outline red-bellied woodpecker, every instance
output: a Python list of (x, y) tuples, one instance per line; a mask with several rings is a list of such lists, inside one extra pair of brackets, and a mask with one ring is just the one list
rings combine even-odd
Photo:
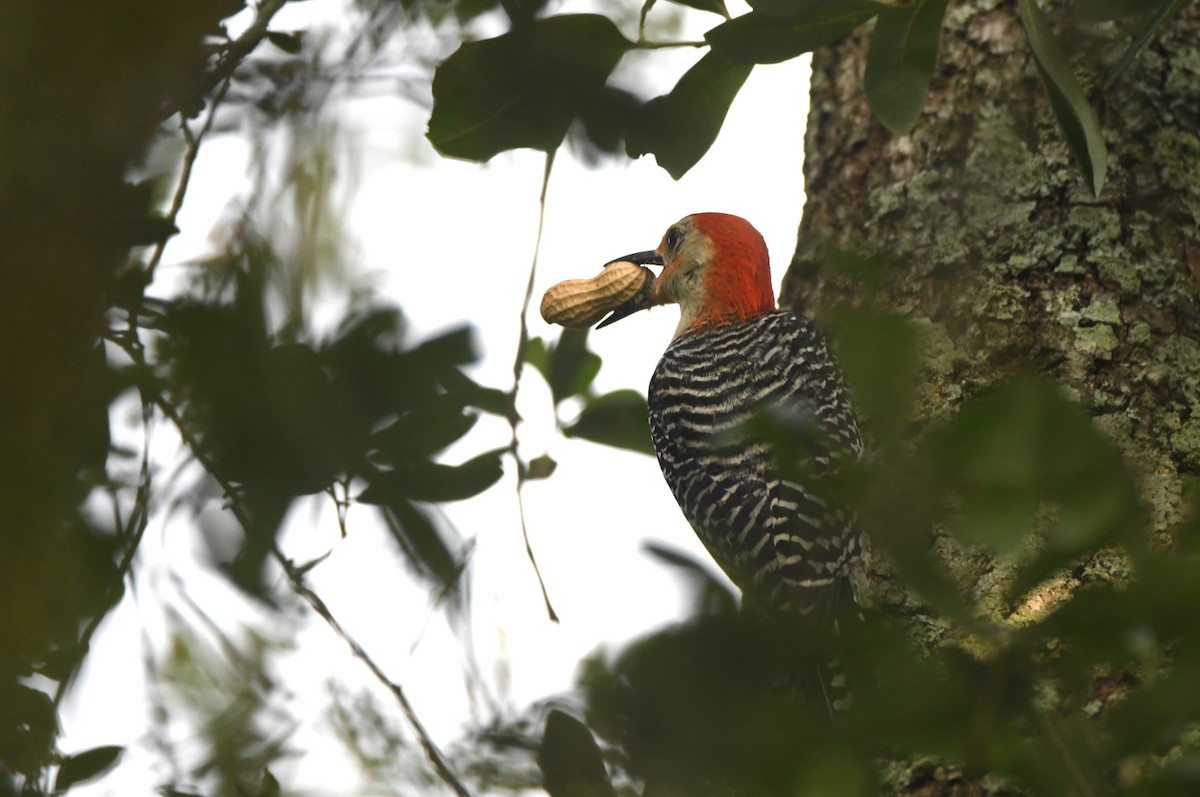
[[(862, 446), (856, 416), (837, 366), (820, 331), (801, 313), (775, 309), (766, 243), (746, 220), (727, 214), (701, 213), (688, 216), (669, 228), (656, 250), (629, 255), (619, 260), (664, 266), (662, 273), (640, 294), (614, 311), (601, 327), (651, 305), (678, 303), (682, 315), (674, 337), (654, 371), (647, 393), (652, 439), (663, 474), (689, 523), (723, 570), (753, 603), (800, 628), (816, 646), (833, 624), (839, 600), (849, 597), (851, 571), (861, 563), (865, 546), (854, 515), (820, 490), (821, 477), (829, 475), (840, 459), (860, 457)], [(783, 413), (807, 425), (799, 463), (780, 464), (769, 445), (744, 435), (745, 426), (761, 412)]]

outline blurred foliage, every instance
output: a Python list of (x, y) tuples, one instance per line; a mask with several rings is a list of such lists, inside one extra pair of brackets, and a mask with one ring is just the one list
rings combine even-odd
[(194, 603), (190, 608), (198, 615), (193, 623), (177, 612), (168, 615), (169, 651), (162, 666), (153, 673), (160, 689), (158, 710), (162, 721), (181, 715), (192, 717), (198, 733), (170, 751), (169, 762), (178, 770), (187, 772), (183, 783), (172, 783), (168, 790), (177, 795), (207, 793), (269, 797), (279, 794), (279, 786), (269, 768), (298, 753), (288, 742), (296, 727), (284, 703), (288, 694), (275, 671), (277, 661), (291, 648), (280, 628), (273, 629), (273, 637), (247, 630), (237, 637), (218, 627)]
[[(601, 358), (586, 347), (589, 330), (574, 330), (566, 329), (553, 344), (541, 338), (531, 338), (524, 351), (525, 361), (544, 377), (550, 389), (561, 429), (565, 435), (646, 454), (653, 454), (649, 433), (648, 411), (645, 396), (635, 390), (621, 389), (599, 395), (591, 388), (601, 366)], [(574, 419), (563, 422), (564, 401), (574, 400), (582, 405)]]
[[(453, 590), (463, 565), (423, 505), (463, 499), (482, 492), (501, 478), (501, 451), (486, 452), (456, 466), (436, 462), (434, 457), (471, 431), (481, 407), (507, 414), (510, 398), (475, 383), (460, 370), (476, 358), (469, 331), (463, 327), (406, 349), (403, 318), (395, 307), (363, 307), (346, 317), (328, 341), (293, 342), (268, 329), (264, 276), (279, 265), (260, 249), (205, 268), (226, 270), (229, 279), (213, 297), (186, 297), (162, 305), (147, 326), (163, 334), (156, 351), (156, 399), (177, 415), (183, 432), (230, 500), (234, 500), (247, 535), (242, 551), (228, 569), (233, 581), (261, 599), (269, 596), (262, 580), (264, 562), (273, 554), (278, 528), (293, 499), (344, 484), (362, 485), (357, 501), (379, 506), (414, 571), (445, 592)], [(222, 298), (232, 288), (232, 301)]]
[[(468, 328), (413, 341), (400, 312), (349, 282), (334, 186), (338, 179), (337, 128), (322, 114), (339, 81), (375, 56), (330, 57), (321, 39), (271, 26), (286, 0), (197, 2), (178, 7), (117, 0), (99, 8), (76, 3), (55, 7), (22, 0), (6, 7), (0, 75), (0, 404), (0, 518), (0, 795), (65, 793), (108, 772), (122, 756), (116, 745), (66, 752), (57, 749), (59, 708), (100, 623), (125, 593), (152, 512), (182, 504), (199, 511), (217, 498), (244, 533), (231, 552), (213, 547), (212, 560), (262, 611), (279, 611), (281, 568), (296, 591), (316, 560), (297, 567), (276, 544), (284, 516), (304, 496), (329, 494), (343, 523), (350, 503), (376, 508), (416, 578), (450, 607), (465, 610), (460, 591), (470, 546), (459, 542), (434, 505), (477, 495), (502, 477), (501, 451), (479, 451), (448, 462), (443, 452), (469, 435), (481, 411), (514, 418), (512, 394), (479, 385), (464, 373), (478, 356)], [(257, 719), (278, 688), (227, 639), (211, 656), (184, 639), (162, 677), (167, 686), (205, 692), (171, 710), (204, 728), (213, 746), (206, 762), (180, 761), (165, 793), (279, 793), (266, 765), (278, 757), (282, 713)], [(252, 130), (254, 195), (221, 226), (220, 253), (156, 285), (163, 243), (172, 233), (204, 137), (239, 130)], [(163, 422), (176, 427), (198, 468), (161, 479), (151, 450), (152, 429)], [(319, 288), (339, 287), (340, 309), (326, 332), (312, 328)], [(406, 21), (439, 21), (436, 6), (417, 4), (404, 10)]]

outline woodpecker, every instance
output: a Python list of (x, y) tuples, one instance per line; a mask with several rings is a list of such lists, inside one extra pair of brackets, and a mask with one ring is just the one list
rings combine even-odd
[[(664, 269), (648, 287), (601, 322), (602, 327), (645, 308), (674, 302), (680, 306), (680, 322), (649, 383), (648, 402), (652, 439), (663, 474), (684, 515), (715, 560), (749, 601), (800, 629), (816, 649), (834, 625), (840, 602), (853, 597), (851, 578), (867, 550), (854, 514), (821, 491), (821, 481), (846, 460), (861, 458), (863, 448), (857, 418), (840, 372), (821, 332), (800, 312), (776, 309), (766, 244), (759, 232), (741, 217), (718, 213), (696, 213), (669, 227), (657, 249), (618, 258)], [(743, 434), (746, 425), (762, 412), (782, 414), (808, 426), (800, 448), (804, 462), (779, 463), (770, 446)]]

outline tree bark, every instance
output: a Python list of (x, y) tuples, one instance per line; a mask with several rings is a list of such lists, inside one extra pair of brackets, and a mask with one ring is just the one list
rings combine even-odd
[[(782, 303), (820, 316), (839, 303), (878, 300), (906, 317), (921, 332), (923, 378), (916, 405), (918, 427), (950, 415), (971, 395), (1018, 372), (1037, 372), (1061, 386), (1121, 449), (1137, 481), (1155, 542), (1166, 546), (1186, 511), (1200, 465), (1200, 141), (1200, 6), (1193, 4), (1161, 29), (1126, 75), (1110, 90), (1102, 93), (1103, 67), (1086, 59), (1127, 42), (1106, 25), (1084, 34), (1055, 19), (1086, 91), (1097, 109), (1109, 151), (1108, 181), (1098, 200), (1088, 191), (1053, 118), (1013, 2), (978, 0), (950, 5), (927, 105), (913, 133), (894, 137), (875, 120), (867, 107), (862, 82), (867, 36), (859, 35), (814, 55), (805, 170), (808, 197), (796, 252), (782, 289)], [(1014, 609), (1002, 600), (1007, 564), (937, 537), (933, 546), (957, 581), (993, 621), (1012, 622)], [(837, 268), (830, 247), (884, 253), (891, 270), (878, 296), (865, 296), (863, 284)], [(1058, 595), (1067, 596), (1085, 582), (1124, 577), (1121, 556), (1105, 551), (1060, 578)], [(912, 614), (921, 610), (880, 568), (874, 575), (876, 599)]]

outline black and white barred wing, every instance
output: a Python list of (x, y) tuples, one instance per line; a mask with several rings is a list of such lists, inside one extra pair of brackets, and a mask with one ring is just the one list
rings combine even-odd
[[(773, 609), (812, 617), (816, 625), (824, 626), (860, 549), (854, 516), (836, 507), (821, 493), (821, 481), (843, 456), (857, 456), (862, 449), (853, 410), (820, 333), (801, 315), (776, 311), (746, 323), (684, 335), (671, 344), (657, 368), (650, 389), (651, 430), (662, 470), (683, 512), (717, 562), (750, 599)], [(777, 449), (799, 456), (802, 461), (782, 463), (765, 443), (745, 438), (746, 424), (762, 411), (778, 412), (792, 420), (805, 438), (797, 445)]]

